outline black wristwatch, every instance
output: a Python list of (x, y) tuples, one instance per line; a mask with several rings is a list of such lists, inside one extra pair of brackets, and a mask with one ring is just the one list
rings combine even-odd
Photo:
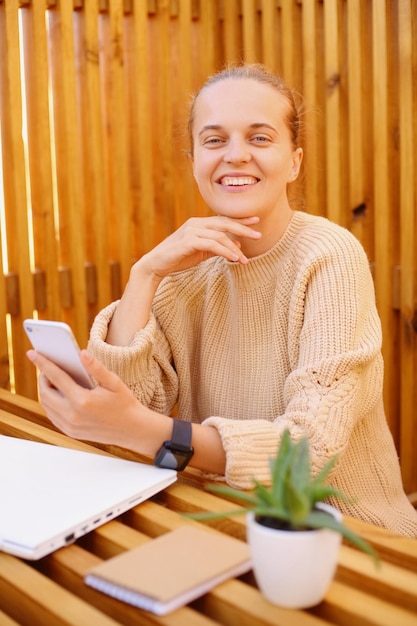
[(178, 471), (182, 471), (186, 467), (193, 455), (194, 451), (191, 445), (192, 433), (192, 427), (191, 423), (177, 418), (173, 418), (173, 429), (171, 441), (165, 441), (157, 453), (153, 463), (162, 468), (174, 469)]

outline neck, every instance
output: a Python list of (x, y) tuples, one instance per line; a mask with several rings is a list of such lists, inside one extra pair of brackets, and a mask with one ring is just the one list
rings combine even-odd
[(264, 253), (276, 244), (283, 235), (294, 212), (288, 204), (285, 209), (275, 214), (267, 219), (261, 219), (260, 223), (256, 226), (256, 230), (262, 233), (262, 237), (256, 241), (246, 239), (241, 239), (242, 251), (249, 259)]

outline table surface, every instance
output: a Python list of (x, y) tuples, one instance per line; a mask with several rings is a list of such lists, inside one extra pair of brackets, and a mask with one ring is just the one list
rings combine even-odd
[[(199, 525), (203, 523), (183, 517), (184, 512), (207, 510), (230, 510), (230, 502), (204, 491), (205, 481), (197, 471), (188, 468), (175, 483), (156, 496), (93, 531), (73, 544), (59, 550), (36, 562), (28, 562), (0, 551), (0, 626), (19, 625), (38, 626), (53, 625), (94, 626), (160, 624), (175, 626), (206, 626), (218, 624), (234, 626), (262, 625), (279, 626), (316, 626), (334, 624), (349, 626), (417, 626), (417, 540), (401, 537), (386, 530), (349, 518), (344, 521), (374, 545), (381, 558), (381, 566), (377, 570), (369, 557), (346, 544), (342, 544), (336, 576), (322, 603), (310, 610), (285, 609), (270, 604), (259, 592), (251, 572), (237, 579), (230, 579), (191, 604), (161, 618), (113, 599), (86, 586), (82, 579), (86, 571), (99, 562), (185, 524)], [(146, 460), (131, 452), (108, 446), (95, 447), (71, 439), (56, 431), (45, 417), (43, 410), (37, 402), (0, 389), (0, 433), (77, 449), (113, 454), (129, 459)], [(213, 531), (245, 539), (245, 515), (210, 522)]]

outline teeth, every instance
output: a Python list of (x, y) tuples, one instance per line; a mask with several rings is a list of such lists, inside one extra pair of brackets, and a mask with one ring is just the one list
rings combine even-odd
[(253, 184), (257, 182), (257, 179), (253, 177), (247, 176), (243, 176), (245, 177), (223, 177), (221, 180), (221, 184), (225, 186), (238, 186), (249, 185)]

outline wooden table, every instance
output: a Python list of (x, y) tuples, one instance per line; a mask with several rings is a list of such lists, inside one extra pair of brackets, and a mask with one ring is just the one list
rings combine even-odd
[[(181, 515), (185, 511), (230, 509), (230, 503), (204, 491), (204, 481), (197, 471), (187, 470), (177, 482), (150, 500), (141, 504), (119, 518), (109, 522), (76, 542), (36, 562), (27, 562), (0, 551), (0, 626), (19, 624), (31, 626), (59, 625), (92, 626), (159, 624), (174, 626), (207, 626), (217, 624), (236, 626), (316, 626), (334, 624), (349, 626), (417, 626), (417, 540), (400, 537), (384, 530), (355, 520), (346, 520), (349, 525), (372, 543), (382, 558), (381, 568), (376, 570), (371, 559), (348, 545), (342, 545), (336, 577), (322, 603), (313, 609), (302, 611), (285, 609), (274, 606), (264, 599), (257, 589), (252, 573), (223, 583), (192, 604), (164, 617), (158, 617), (115, 600), (86, 586), (83, 581), (84, 572), (97, 563), (184, 524), (200, 524)], [(38, 403), (0, 389), (0, 433), (85, 450), (116, 454), (131, 459), (144, 460), (133, 453), (110, 447), (97, 448), (71, 439), (59, 433), (50, 425)], [(241, 538), (245, 538), (245, 518), (238, 516), (211, 523), (214, 532), (221, 532)]]

